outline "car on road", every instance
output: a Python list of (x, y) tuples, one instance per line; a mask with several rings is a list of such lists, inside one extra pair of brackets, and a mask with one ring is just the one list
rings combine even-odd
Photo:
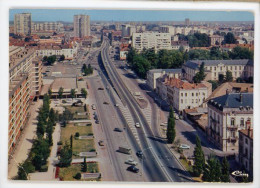
[(135, 126), (138, 128), (140, 128), (140, 123), (138, 122), (134, 124), (136, 125)]
[(116, 103), (115, 106), (118, 107), (120, 105)]
[(143, 152), (139, 150), (139, 151), (136, 152), (137, 157), (142, 158), (143, 158)]
[(174, 113), (174, 116), (175, 120), (179, 120), (179, 115), (176, 113)]
[(115, 128), (114, 131), (119, 132), (123, 132), (122, 129), (118, 128)]
[(178, 147), (181, 149), (190, 149), (190, 146), (186, 144), (182, 144)]
[(102, 103), (108, 105), (110, 103), (105, 101)]
[(93, 103), (92, 105), (92, 109), (95, 110), (96, 110), (96, 107)]
[(99, 120), (98, 119), (94, 122), (97, 124), (99, 124)]
[(104, 146), (104, 142), (105, 141), (101, 140), (97, 143), (101, 146)]
[(135, 160), (130, 158), (131, 159), (127, 159), (125, 162), (125, 164), (127, 164), (135, 166), (138, 164)]
[(103, 90), (105, 89), (101, 87), (99, 88), (97, 89), (99, 90)]
[(137, 168), (133, 165), (132, 165), (128, 167), (127, 170), (132, 172), (137, 173), (139, 172), (139, 169)]

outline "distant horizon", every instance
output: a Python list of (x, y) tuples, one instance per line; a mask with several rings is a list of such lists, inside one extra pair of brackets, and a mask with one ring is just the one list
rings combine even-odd
[(190, 22), (245, 22), (254, 21), (254, 16), (252, 12), (232, 11), (183, 11), (171, 10), (173, 11), (165, 10), (100, 10), (72, 9), (74, 10), (68, 9), (9, 9), (9, 21), (14, 21), (14, 15), (20, 13), (32, 13), (32, 21), (38, 22), (45, 21), (52, 21), (73, 22), (73, 16), (79, 14), (91, 15), (90, 16), (91, 21), (128, 22), (175, 22), (184, 22), (186, 18), (190, 19)]

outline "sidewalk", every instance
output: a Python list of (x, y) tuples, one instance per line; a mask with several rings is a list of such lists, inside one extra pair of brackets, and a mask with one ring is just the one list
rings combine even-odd
[(17, 145), (13, 155), (11, 156), (8, 167), (8, 179), (11, 179), (17, 175), (18, 169), (18, 164), (21, 163), (26, 160), (28, 156), (27, 156), (30, 151), (31, 148), (33, 143), (33, 139), (35, 138), (36, 134), (37, 121), (36, 118), (38, 114), (38, 109), (42, 104), (42, 100), (39, 100), (33, 104), (30, 105), (29, 113), (32, 115), (30, 116), (26, 126), (21, 135), (19, 143)]

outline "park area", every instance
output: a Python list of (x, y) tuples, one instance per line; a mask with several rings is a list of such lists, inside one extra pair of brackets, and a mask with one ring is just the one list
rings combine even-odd
[(70, 106), (66, 107), (73, 115), (73, 119), (75, 120), (90, 119), (89, 115), (88, 106), (88, 105), (84, 106)]
[[(73, 139), (72, 150), (73, 154), (73, 158), (74, 158), (81, 152), (91, 152), (95, 151), (95, 148), (93, 135), (92, 126), (86, 126), (85, 123), (84, 126), (79, 125), (75, 124), (69, 124), (65, 127), (62, 127), (61, 130), (61, 140), (63, 144), (68, 143), (70, 142), (70, 138), (72, 134)], [(80, 139), (81, 135), (83, 138), (85, 137), (88, 139)], [(92, 124), (87, 124), (90, 125)], [(77, 134), (78, 132), (78, 136)]]
[[(82, 173), (82, 164), (72, 164), (72, 165), (66, 168), (60, 168), (59, 175), (60, 179), (63, 181), (77, 181), (76, 177), (75, 179), (76, 174), (81, 173)], [(88, 162), (87, 165), (87, 169), (86, 173), (98, 173), (99, 171), (98, 163), (94, 162)], [(99, 178), (87, 178), (86, 181), (95, 180), (99, 180)], [(81, 179), (81, 181), (83, 180), (85, 179)]]

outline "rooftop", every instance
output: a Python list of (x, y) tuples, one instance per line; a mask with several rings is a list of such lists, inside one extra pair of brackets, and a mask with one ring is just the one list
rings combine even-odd
[(167, 85), (171, 87), (175, 87), (181, 89), (187, 90), (196, 89), (203, 88), (207, 88), (207, 86), (205, 84), (201, 83), (198, 84), (194, 83), (190, 83), (184, 80), (181, 80), (177, 78), (168, 78), (166, 82), (166, 86)]
[(182, 69), (154, 69), (147, 71), (150, 73), (162, 73), (164, 71), (166, 73), (182, 73)]
[(252, 128), (248, 128), (248, 129), (241, 130), (238, 132), (240, 132), (251, 139), (253, 139), (253, 129)]
[(209, 100), (208, 104), (210, 104), (219, 109), (222, 110), (225, 108), (242, 108), (240, 107), (246, 108), (250, 107), (249, 108), (253, 109), (253, 93), (229, 93), (231, 94), (226, 94), (222, 96), (214, 98), (210, 100)]

